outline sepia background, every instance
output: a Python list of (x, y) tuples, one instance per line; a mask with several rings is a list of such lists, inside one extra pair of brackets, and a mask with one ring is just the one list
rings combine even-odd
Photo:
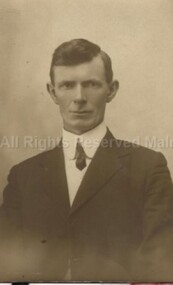
[(170, 170), (173, 176), (173, 31), (173, 0), (58, 0), (0, 0), (0, 144), (0, 159), (1, 163), (0, 182), (0, 198), (4, 187), (9, 170), (13, 165), (48, 148), (47, 139), (59, 137), (62, 124), (58, 109), (51, 100), (46, 90), (46, 84), (49, 80), (49, 68), (52, 54), (55, 48), (64, 41), (74, 38), (85, 38), (99, 44), (112, 58), (114, 70), (114, 77), (120, 81), (120, 89), (115, 100), (107, 105), (106, 122), (116, 137), (132, 141), (137, 143), (163, 152), (167, 159)]

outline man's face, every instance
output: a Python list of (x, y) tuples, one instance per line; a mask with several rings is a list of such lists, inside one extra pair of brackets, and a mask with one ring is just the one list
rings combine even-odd
[(62, 116), (64, 129), (70, 132), (77, 134), (81, 134), (92, 129), (102, 122), (104, 118), (106, 103), (111, 101), (115, 95), (118, 88), (117, 81), (110, 84), (107, 83), (105, 75), (105, 71), (103, 62), (100, 56), (96, 56), (92, 61), (73, 66), (54, 66), (54, 85), (50, 84), (48, 86), (48, 90), (52, 97), (55, 103), (59, 105), (61, 114)]

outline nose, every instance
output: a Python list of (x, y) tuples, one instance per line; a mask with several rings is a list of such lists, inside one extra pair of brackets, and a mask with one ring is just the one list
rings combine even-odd
[(82, 87), (80, 84), (76, 86), (75, 93), (74, 102), (77, 103), (85, 103), (86, 101), (86, 95), (83, 89), (83, 85)]

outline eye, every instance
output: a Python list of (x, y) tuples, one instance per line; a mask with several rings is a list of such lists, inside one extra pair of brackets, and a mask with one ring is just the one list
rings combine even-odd
[(101, 85), (102, 84), (98, 81), (94, 80), (91, 80), (87, 81), (83, 83), (84, 87), (93, 88), (99, 88)]
[(59, 87), (61, 88), (59, 89), (69, 90), (67, 89), (72, 89), (74, 87), (75, 83), (76, 82), (70, 81), (65, 81), (61, 83), (60, 83)]

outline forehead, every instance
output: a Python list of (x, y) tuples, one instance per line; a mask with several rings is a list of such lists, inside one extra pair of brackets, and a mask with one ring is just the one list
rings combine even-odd
[(65, 80), (84, 80), (95, 79), (104, 81), (106, 80), (105, 75), (105, 70), (103, 61), (100, 55), (96, 56), (98, 57), (93, 58), (90, 62), (86, 62), (73, 66), (55, 66), (53, 67), (54, 73), (54, 80), (58, 82)]

